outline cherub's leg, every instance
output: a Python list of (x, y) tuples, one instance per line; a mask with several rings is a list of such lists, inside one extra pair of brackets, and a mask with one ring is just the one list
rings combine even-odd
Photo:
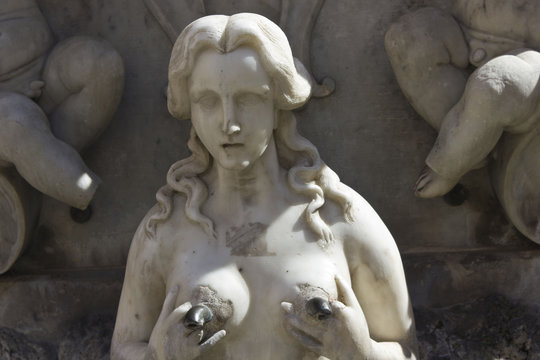
[(471, 75), (462, 98), (450, 111), (445, 118), (436, 142), (426, 160), (427, 167), (421, 175), (416, 185), (416, 194), (421, 197), (433, 197), (443, 195), (449, 191), (463, 175), (485, 159), (495, 146), (504, 131), (521, 132), (530, 130), (538, 120), (538, 106), (540, 99), (539, 75), (540, 71), (540, 54), (530, 50), (521, 50), (508, 55), (497, 57), (479, 68)]
[(39, 106), (31, 100), (21, 94), (4, 92), (0, 94), (0, 162), (4, 165), (13, 164), (24, 179), (34, 187), (44, 193), (74, 207), (84, 209), (91, 200), (100, 182), (99, 178), (87, 168), (77, 152), (70, 146), (56, 138), (51, 132), (47, 118)]
[(82, 149), (94, 141), (109, 124), (120, 101), (123, 88), (124, 76), (123, 63), (117, 52), (105, 41), (87, 37), (72, 37), (58, 44), (54, 49), (49, 57), (43, 73), (45, 84), (39, 103), (49, 117), (52, 130), (55, 136), (78, 150)]
[(385, 37), (386, 50), (391, 62), (395, 75), (402, 90), (409, 101), (418, 113), (432, 126), (438, 130), (444, 118), (450, 109), (457, 103), (463, 92), (468, 74), (468, 47), (461, 29), (457, 22), (449, 15), (438, 9), (427, 7), (402, 17), (390, 28)]

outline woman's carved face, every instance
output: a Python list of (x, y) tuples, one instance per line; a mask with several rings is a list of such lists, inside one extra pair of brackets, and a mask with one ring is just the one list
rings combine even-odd
[(248, 168), (263, 154), (271, 140), (277, 123), (274, 105), (273, 84), (263, 68), (258, 54), (250, 48), (241, 47), (231, 52), (223, 54), (213, 49), (207, 49), (199, 54), (188, 84), (191, 109), (191, 119), (197, 134), (214, 159), (221, 167), (232, 170), (240, 170)]

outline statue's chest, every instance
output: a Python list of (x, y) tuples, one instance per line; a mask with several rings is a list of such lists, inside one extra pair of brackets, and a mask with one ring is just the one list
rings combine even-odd
[(308, 284), (330, 283), (334, 285), (335, 272), (346, 270), (346, 260), (340, 243), (334, 243), (324, 247), (320, 245), (310, 229), (291, 222), (279, 221), (270, 225), (254, 221), (235, 226), (224, 227), (218, 230), (218, 239), (210, 239), (206, 236), (197, 236), (185, 239), (174, 261), (175, 277), (182, 277), (179, 281), (197, 282), (212, 277), (212, 282), (217, 282), (219, 278), (229, 278), (233, 273), (235, 278), (241, 278), (250, 292), (256, 292), (250, 296), (255, 296), (272, 284), (274, 292), (287, 295), (296, 284), (310, 283)]
[(205, 297), (215, 297), (219, 303), (231, 304), (233, 314), (224, 326), (228, 333), (242, 335), (242, 342), (248, 341), (253, 334), (255, 342), (259, 336), (282, 333), (282, 321), (281, 302), (286, 301), (302, 307), (309, 298), (315, 296), (332, 299), (337, 297), (335, 275), (348, 276), (347, 262), (340, 245), (336, 243), (324, 249), (318, 244), (309, 229), (295, 228), (291, 223), (288, 228), (283, 224), (276, 226), (266, 226), (260, 223), (248, 223), (244, 226), (231, 227), (215, 242), (202, 237), (185, 243), (175, 262), (175, 268), (169, 280), (169, 285), (179, 284), (181, 288), (178, 304), (188, 301), (194, 303), (216, 301)]

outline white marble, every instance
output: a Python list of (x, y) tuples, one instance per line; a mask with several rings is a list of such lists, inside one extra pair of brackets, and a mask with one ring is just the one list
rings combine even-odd
[[(392, 237), (378, 216), (362, 197), (339, 181), (338, 176), (322, 162), (315, 147), (306, 139), (297, 134), (294, 116), (290, 111), (308, 101), (311, 88), (308, 75), (301, 63), (293, 59), (286, 37), (277, 26), (265, 18), (254, 14), (239, 14), (231, 16), (211, 16), (199, 19), (187, 27), (175, 43), (169, 67), (169, 109), (176, 118), (190, 118), (193, 126), (189, 146), (194, 155), (174, 164), (169, 171), (166, 185), (157, 193), (158, 203), (143, 220), (132, 242), (112, 345), (111, 359), (193, 359), (199, 356), (206, 359), (293, 359), (326, 357), (332, 359), (379, 359), (416, 358), (416, 344), (412, 313), (399, 253)], [(185, 323), (193, 314), (187, 312), (198, 303), (209, 307), (215, 318), (201, 327), (190, 327)]]

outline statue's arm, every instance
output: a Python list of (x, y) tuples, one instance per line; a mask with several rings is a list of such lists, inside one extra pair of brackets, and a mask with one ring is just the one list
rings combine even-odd
[(352, 190), (348, 189), (352, 193), (354, 222), (347, 226), (345, 244), (351, 275), (351, 286), (365, 316), (371, 340), (371, 359), (415, 359), (417, 355), (417, 348), (413, 315), (401, 259), (393, 237), (377, 214), (363, 198)]
[(176, 196), (174, 206), (175, 210), (167, 222), (158, 227), (154, 236), (147, 236), (145, 228), (148, 218), (157, 211), (157, 207), (151, 210), (141, 224), (134, 237), (130, 250), (111, 348), (111, 360), (191, 360), (196, 358), (219, 342), (226, 334), (225, 330), (218, 331), (201, 343), (200, 331), (194, 331), (183, 325), (184, 318), (192, 306), (189, 301), (177, 306), (177, 302), (182, 284), (170, 284), (168, 289), (166, 283), (171, 271), (174, 267), (172, 263), (178, 250), (178, 239), (165, 234), (173, 228), (179, 231), (178, 225), (170, 225), (176, 219), (183, 216), (184, 200)]
[(138, 229), (132, 242), (128, 258), (125, 277), (111, 347), (111, 360), (135, 360), (152, 359), (148, 344), (151, 334), (160, 313), (165, 297), (165, 284), (155, 265), (160, 262), (155, 259), (157, 252), (157, 240), (148, 238), (145, 232), (144, 225), (148, 219), (144, 219)]

